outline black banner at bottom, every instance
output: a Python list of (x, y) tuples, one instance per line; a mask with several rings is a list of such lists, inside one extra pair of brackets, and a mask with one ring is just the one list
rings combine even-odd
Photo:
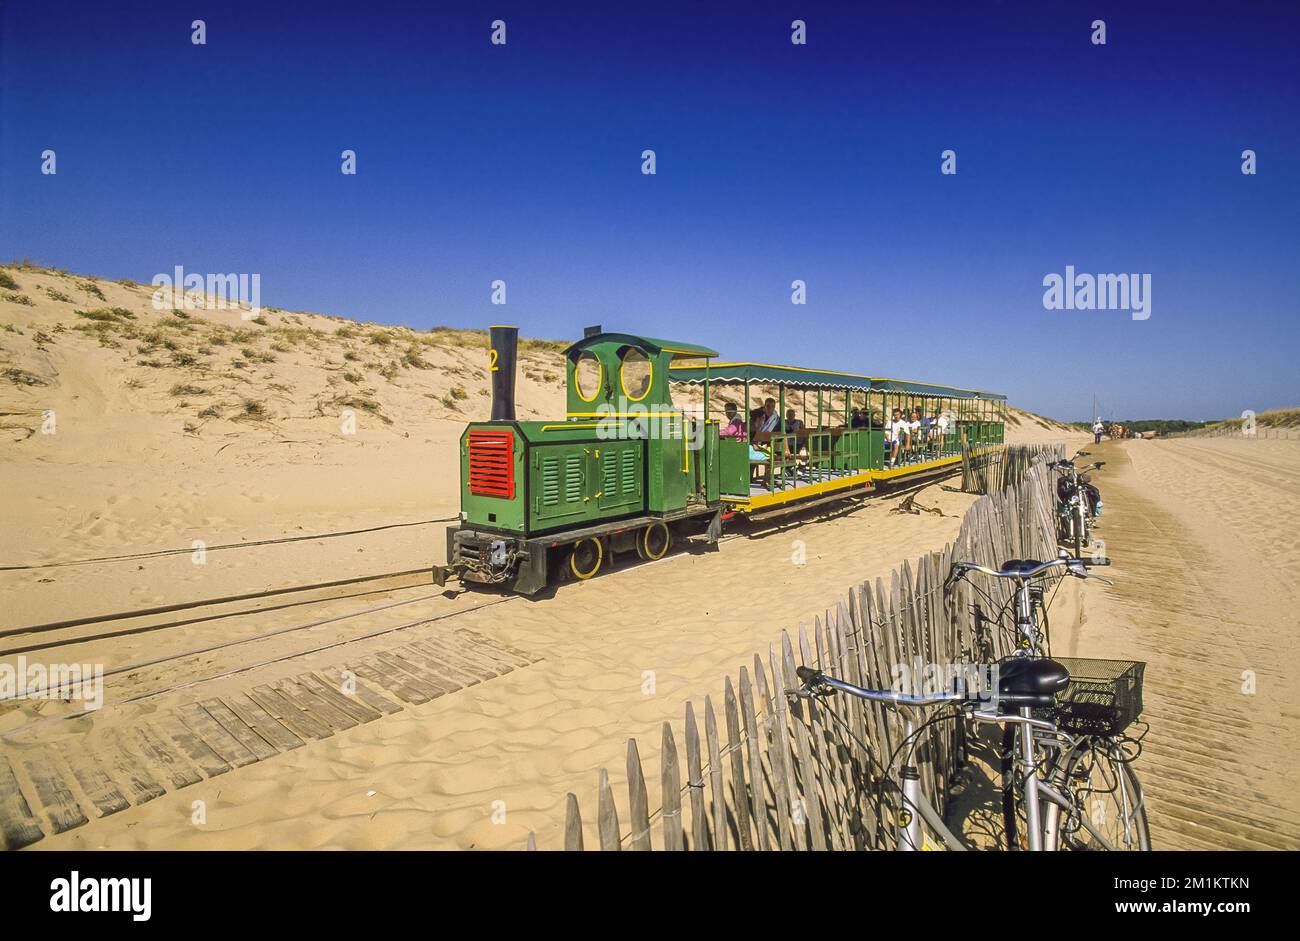
[(1077, 917), (1104, 915), (1140, 920), (1172, 915), (1216, 921), (1279, 910), (1278, 897), (1296, 860), (1290, 854), (1188, 853), (1030, 855), (957, 853), (876, 854), (454, 853), (198, 853), (144, 852), (136, 853), (25, 853), (0, 856), (0, 904), (7, 927), (76, 919), (79, 928), (99, 924), (127, 930), (157, 925), (234, 925), (377, 929), (403, 918), (451, 928), (475, 918), (494, 930), (515, 919), (538, 926), (538, 916), (562, 915), (568, 928), (609, 927), (613, 918), (698, 920), (713, 903), (720, 906), (718, 926), (758, 917), (766, 929), (773, 923), (853, 920), (855, 908), (873, 921), (894, 916), (931, 925), (1006, 912)]

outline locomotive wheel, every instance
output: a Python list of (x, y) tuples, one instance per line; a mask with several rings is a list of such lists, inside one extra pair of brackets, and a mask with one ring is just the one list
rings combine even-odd
[(654, 522), (649, 524), (637, 534), (636, 543), (636, 550), (639, 558), (646, 561), (655, 561), (664, 557), (670, 549), (672, 541), (671, 532), (666, 524), (662, 522)]
[(599, 572), (604, 560), (604, 548), (600, 540), (594, 537), (587, 537), (574, 543), (569, 555), (568, 567), (572, 575), (579, 580), (586, 580), (591, 578)]

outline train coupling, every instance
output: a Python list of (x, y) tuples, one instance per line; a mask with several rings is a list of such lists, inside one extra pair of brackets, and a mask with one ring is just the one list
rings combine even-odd
[(449, 580), (460, 580), (460, 566), (453, 564), (447, 565), (432, 565), (432, 578), (433, 584), (439, 587), (446, 587)]

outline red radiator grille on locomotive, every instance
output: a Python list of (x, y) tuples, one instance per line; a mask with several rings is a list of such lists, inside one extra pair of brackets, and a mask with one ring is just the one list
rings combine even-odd
[(476, 495), (513, 499), (515, 494), (514, 467), (513, 454), (514, 450), (513, 431), (507, 430), (471, 429), (468, 438), (469, 472), (469, 493)]

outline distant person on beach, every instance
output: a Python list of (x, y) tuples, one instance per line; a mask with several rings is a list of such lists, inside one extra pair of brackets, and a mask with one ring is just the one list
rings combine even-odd
[(1100, 418), (1096, 418), (1092, 427), (1094, 435), (1094, 443), (1100, 443), (1105, 427)]

